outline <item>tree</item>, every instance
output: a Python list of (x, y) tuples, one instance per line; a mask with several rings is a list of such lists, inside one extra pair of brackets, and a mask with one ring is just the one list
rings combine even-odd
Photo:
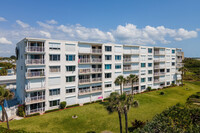
[(116, 92), (114, 92), (110, 94), (109, 100), (106, 106), (106, 110), (107, 109), (109, 113), (112, 113), (116, 111), (117, 112), (118, 112), (119, 121), (120, 127), (120, 133), (122, 133), (122, 116), (121, 118), (123, 111), (123, 106), (121, 104), (120, 98), (121, 99), (119, 94)]
[(15, 55), (11, 55), (13, 56), (10, 56), (10, 58), (16, 60), (16, 56)]
[(180, 73), (181, 71), (181, 82), (183, 88), (183, 76), (186, 76), (185, 71), (186, 73), (187, 69), (186, 67), (181, 67), (182, 68), (179, 68)]
[(0, 76), (6, 76), (7, 74), (7, 70), (5, 68), (1, 68), (3, 69), (0, 69)]
[(2, 117), (4, 122), (4, 115), (6, 117), (7, 125), (8, 130), (9, 129), (8, 116), (4, 106), (4, 102), (5, 100), (9, 100), (13, 98), (14, 94), (9, 90), (4, 87), (6, 86), (0, 86), (0, 104), (2, 108)]
[(136, 83), (139, 79), (137, 75), (130, 74), (126, 79), (127, 81), (131, 83), (132, 94), (133, 96), (134, 86), (133, 88), (135, 81)]
[(120, 96), (120, 100), (122, 107), (123, 105), (123, 110), (125, 117), (125, 129), (126, 133), (128, 133), (128, 112), (131, 107), (138, 107), (138, 102), (133, 100), (133, 95), (128, 95), (124, 93), (124, 94)]
[(121, 75), (119, 76), (115, 79), (114, 83), (120, 85), (120, 90), (121, 96), (123, 94), (122, 87), (122, 85), (126, 82), (125, 78)]

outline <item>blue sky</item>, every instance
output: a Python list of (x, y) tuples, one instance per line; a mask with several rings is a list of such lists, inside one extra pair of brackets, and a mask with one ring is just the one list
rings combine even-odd
[(46, 0), (28, 0), (30, 1), (20, 0), (16, 1), (10, 0), (2, 1), (0, 5), (0, 56), (9, 56), (15, 53), (14, 52), (16, 43), (25, 37), (34, 37), (58, 39), (67, 40), (101, 42), (138, 45), (158, 46), (171, 47), (182, 47), (186, 57), (200, 57), (200, 40), (199, 34), (200, 30), (200, 7), (199, 9), (200, 1), (198, 0), (152, 0), (154, 1), (146, 0), (97, 0), (60, 0), (54, 1)]

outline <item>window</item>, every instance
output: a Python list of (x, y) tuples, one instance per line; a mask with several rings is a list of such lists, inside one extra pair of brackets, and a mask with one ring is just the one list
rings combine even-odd
[(105, 51), (109, 52), (112, 51), (112, 47), (110, 46), (105, 46)]
[(152, 53), (152, 48), (148, 48), (148, 53)]
[(152, 77), (148, 77), (148, 81), (152, 81)]
[(146, 63), (141, 63), (141, 67), (146, 67)]
[(54, 100), (49, 102), (50, 106), (50, 107), (57, 106), (60, 104), (60, 100)]
[(66, 82), (75, 82), (75, 76), (67, 76), (66, 78)]
[(175, 62), (172, 62), (172, 66), (175, 66)]
[(167, 69), (168, 74), (170, 71), (170, 69)]
[(50, 73), (56, 73), (60, 72), (60, 66), (50, 66), (49, 69)]
[(105, 69), (111, 69), (111, 64), (105, 64)]
[(67, 72), (71, 71), (75, 71), (75, 66), (66, 66), (66, 70)]
[(145, 78), (141, 78), (141, 82), (145, 82)]
[(176, 53), (175, 52), (175, 50), (172, 50), (172, 54)]
[(60, 50), (60, 43), (51, 43), (50, 41), (49, 45), (49, 49), (52, 50)]
[(152, 67), (152, 63), (148, 63), (148, 67)]
[(66, 61), (75, 61), (75, 55), (66, 55)]
[(167, 82), (167, 85), (170, 85), (170, 82)]
[(148, 74), (152, 74), (152, 70), (148, 70)]
[(141, 75), (146, 75), (146, 70), (141, 70)]
[(48, 57), (50, 57), (49, 60), (52, 61), (60, 61), (60, 55), (54, 54), (53, 54)]
[(66, 93), (74, 93), (75, 92), (75, 88), (67, 88), (66, 91)]
[(143, 90), (147, 87), (144, 85), (140, 87), (142, 88), (141, 89)]
[(112, 56), (110, 55), (105, 55), (105, 60), (112, 60)]
[(112, 73), (105, 73), (105, 78), (111, 78), (112, 77)]
[(121, 55), (115, 55), (115, 60), (121, 60)]
[(56, 88), (58, 89), (50, 89), (49, 92), (50, 97), (51, 96), (56, 95), (60, 95), (60, 88)]
[(113, 87), (112, 86), (112, 84), (105, 84), (105, 88)]
[(115, 65), (115, 69), (121, 69), (121, 65), (117, 64), (119, 65)]

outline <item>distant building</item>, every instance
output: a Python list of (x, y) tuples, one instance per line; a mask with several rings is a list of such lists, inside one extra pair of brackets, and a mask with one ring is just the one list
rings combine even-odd
[[(139, 81), (134, 84), (134, 93), (144, 92), (148, 87), (152, 87), (154, 89), (161, 88), (172, 84), (181, 79), (180, 73), (178, 70), (182, 65), (182, 54), (181, 49), (171, 48), (125, 45), (102, 43), (80, 42), (56, 40), (31, 38), (26, 38), (17, 43), (17, 94), (20, 102), (26, 106), (26, 114), (29, 114), (57, 108), (62, 101), (66, 101), (68, 105), (85, 103), (106, 98), (113, 92), (120, 92), (120, 86), (114, 83), (117, 76), (122, 75), (126, 77), (131, 74), (139, 75)], [(123, 91), (127, 93), (131, 93), (131, 83), (123, 84)]]

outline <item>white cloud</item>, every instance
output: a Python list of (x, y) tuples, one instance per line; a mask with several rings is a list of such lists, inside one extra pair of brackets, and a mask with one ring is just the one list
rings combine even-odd
[(12, 44), (12, 42), (7, 40), (5, 37), (1, 37), (0, 40), (0, 44)]
[(51, 34), (48, 32), (44, 31), (40, 31), (40, 34), (45, 37), (47, 38), (51, 38)]
[(15, 22), (23, 28), (28, 28), (29, 26), (29, 24), (27, 24), (19, 20), (15, 20), (17, 21)]
[(7, 21), (4, 17), (0, 17), (0, 22), (3, 21)]
[(46, 29), (53, 29), (53, 26), (50, 25), (39, 21), (37, 21), (37, 24), (42, 27)]
[(197, 28), (196, 31), (200, 31), (200, 28)]
[(46, 22), (49, 24), (57, 24), (58, 22), (52, 19), (53, 20), (47, 20)]

